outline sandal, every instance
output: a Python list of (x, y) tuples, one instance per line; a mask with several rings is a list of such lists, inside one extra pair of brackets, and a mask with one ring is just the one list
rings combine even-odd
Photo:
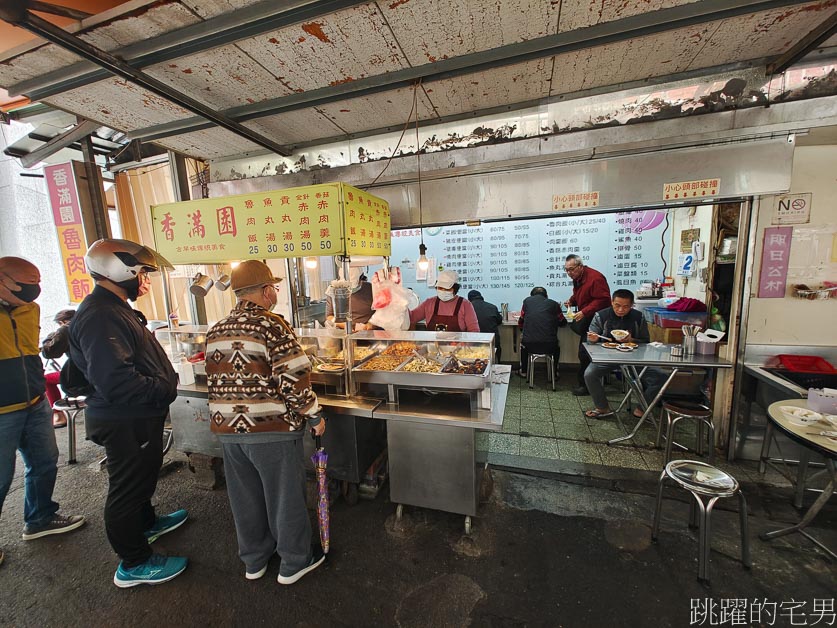
[(590, 418), (594, 418), (599, 419), (608, 417), (613, 416), (613, 412), (609, 410), (603, 411), (595, 408), (584, 412), (585, 417)]

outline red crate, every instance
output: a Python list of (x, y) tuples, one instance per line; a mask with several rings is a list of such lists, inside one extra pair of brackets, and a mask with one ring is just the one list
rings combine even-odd
[(803, 355), (781, 354), (776, 356), (782, 368), (792, 371), (807, 373), (818, 373), (837, 374), (837, 370), (827, 361), (819, 356)]

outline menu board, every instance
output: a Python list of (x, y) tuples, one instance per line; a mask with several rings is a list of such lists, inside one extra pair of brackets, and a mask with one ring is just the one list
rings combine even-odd
[(351, 255), (378, 255), (389, 256), (391, 251), (390, 246), (391, 235), (389, 206), (386, 201), (351, 186), (343, 184), (343, 201), (345, 209), (346, 235), (346, 254)]
[[(572, 294), (572, 282), (564, 271), (565, 257), (572, 253), (580, 255), (586, 264), (604, 273), (612, 289), (625, 288), (636, 291), (641, 283), (660, 278), (663, 273), (663, 233), (666, 214), (661, 211), (636, 211), (584, 216), (566, 216), (537, 219), (485, 223), (472, 227), (462, 225), (424, 228), (424, 239), (428, 257), (434, 259), (437, 266), (458, 272), (461, 287), (460, 295), (466, 297), (469, 290), (478, 289), (486, 300), (495, 304), (508, 303), (511, 310), (518, 310), (534, 286), (545, 286), (550, 297), (562, 303)], [(403, 282), (423, 299), (435, 294), (432, 285), (416, 280), (415, 264), (421, 239), (419, 229), (393, 230), (391, 264), (401, 266)]]

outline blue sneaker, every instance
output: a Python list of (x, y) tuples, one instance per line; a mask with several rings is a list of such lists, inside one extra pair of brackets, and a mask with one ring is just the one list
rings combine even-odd
[(163, 535), (176, 529), (182, 525), (188, 519), (188, 512), (184, 509), (180, 509), (168, 515), (157, 517), (153, 526), (144, 533), (148, 543), (151, 544)]
[(126, 588), (144, 584), (155, 585), (169, 581), (181, 574), (187, 567), (188, 559), (184, 557), (168, 557), (153, 553), (146, 562), (131, 568), (126, 568), (120, 563), (113, 579), (115, 585), (120, 588)]

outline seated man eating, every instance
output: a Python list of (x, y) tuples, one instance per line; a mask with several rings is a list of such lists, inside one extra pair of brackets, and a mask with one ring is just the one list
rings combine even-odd
[[(587, 334), (587, 341), (594, 344), (600, 340), (612, 341), (614, 330), (621, 330), (628, 333), (627, 337), (620, 333), (619, 343), (648, 343), (650, 339), (648, 328), (641, 311), (633, 309), (634, 295), (629, 289), (617, 289), (612, 296), (611, 307), (599, 311), (594, 316)], [(584, 379), (596, 408), (584, 412), (587, 418), (605, 418), (613, 415), (608, 402), (602, 381), (603, 376), (613, 370), (613, 365), (590, 363), (584, 373)]]

